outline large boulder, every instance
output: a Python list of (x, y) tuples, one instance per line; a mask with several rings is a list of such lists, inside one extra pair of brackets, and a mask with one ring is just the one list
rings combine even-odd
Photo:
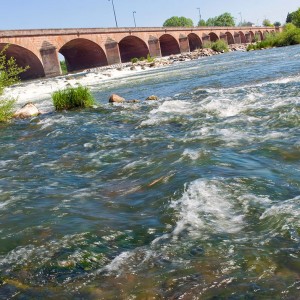
[(38, 109), (33, 103), (29, 102), (30, 103), (25, 104), (22, 108), (16, 111), (13, 116), (14, 118), (18, 118), (23, 119), (33, 117), (38, 115), (42, 113), (38, 110)]
[(124, 98), (116, 94), (112, 94), (109, 99), (109, 102), (112, 103), (122, 103), (126, 100)]

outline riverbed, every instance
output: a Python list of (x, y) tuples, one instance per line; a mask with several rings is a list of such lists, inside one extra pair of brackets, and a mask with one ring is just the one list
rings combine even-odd
[[(95, 108), (56, 113), (53, 109), (50, 92), (33, 101), (47, 113), (28, 120), (16, 120), (9, 124), (0, 124), (0, 299), (271, 299), (298, 299), (300, 286), (300, 129), (300, 46), (252, 52), (234, 52), (139, 72), (88, 83), (97, 103)], [(140, 99), (138, 103), (108, 104), (108, 98), (113, 92), (127, 99)], [(29, 83), (23, 87), (32, 97), (35, 83)], [(159, 101), (144, 101), (152, 93), (159, 97)]]

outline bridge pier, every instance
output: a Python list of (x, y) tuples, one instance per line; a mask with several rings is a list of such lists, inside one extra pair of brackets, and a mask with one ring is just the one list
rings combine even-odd
[(149, 49), (149, 53), (151, 57), (160, 57), (162, 56), (161, 51), (159, 40), (156, 37), (152, 36), (151, 35), (148, 41)]
[(48, 42), (44, 41), (40, 50), (40, 52), (43, 64), (45, 75), (45, 77), (53, 77), (58, 76), (62, 74), (60, 65), (57, 52), (55, 46)]
[(180, 50), (181, 53), (190, 52), (190, 48), (188, 38), (187, 36), (181, 34), (179, 38), (179, 42)]
[(121, 63), (121, 59), (119, 47), (118, 43), (112, 39), (108, 38), (105, 44), (106, 53), (107, 55), (107, 59), (108, 65), (116, 64), (120, 64)]

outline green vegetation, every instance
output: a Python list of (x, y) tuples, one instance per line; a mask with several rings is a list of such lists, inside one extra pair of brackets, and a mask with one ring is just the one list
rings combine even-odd
[(222, 40), (217, 40), (216, 42), (206, 41), (203, 44), (203, 48), (209, 48), (217, 52), (228, 52), (229, 50), (227, 42), (221, 39)]
[(233, 27), (235, 26), (234, 17), (229, 13), (227, 12), (213, 18), (209, 18), (206, 22), (206, 26), (226, 26)]
[(227, 42), (221, 39), (220, 40), (216, 40), (218, 41), (212, 43), (211, 47), (214, 51), (219, 52), (227, 52), (229, 51)]
[[(6, 51), (10, 45), (6, 45), (0, 52), (0, 96), (2, 95), (5, 88), (14, 84), (18, 83), (20, 80), (19, 75), (24, 72), (29, 68), (28, 66), (24, 68), (17, 65), (15, 58), (12, 57), (7, 60)], [(0, 99), (0, 122), (5, 122), (12, 118), (15, 101), (14, 99)]]
[(206, 21), (202, 19), (198, 22), (198, 26), (206, 26)]
[(294, 24), (290, 23), (285, 26), (285, 27), (283, 31), (279, 33), (271, 34), (267, 35), (265, 39), (264, 40), (248, 46), (247, 50), (254, 50), (268, 48), (275, 47), (279, 47), (293, 45), (300, 44), (300, 28), (297, 28)]
[(270, 21), (269, 19), (264, 19), (263, 22), (263, 26), (269, 27), (273, 27), (274, 26)]
[(150, 56), (149, 52), (147, 56), (147, 61), (150, 63), (154, 61), (154, 58)]
[(132, 58), (131, 61), (133, 64), (138, 62), (139, 60), (139, 59), (135, 57), (136, 58)]
[(275, 22), (274, 23), (275, 28), (276, 27), (280, 27), (281, 26), (281, 22), (277, 21)]
[(57, 91), (52, 94), (53, 105), (57, 111), (73, 109), (74, 108), (83, 108), (90, 107), (95, 104), (95, 102), (94, 98), (90, 92), (88, 88), (80, 86), (79, 87), (73, 88), (69, 88), (62, 90)]
[(68, 73), (66, 63), (65, 61), (60, 61), (61, 71), (62, 69), (62, 75), (66, 75)]
[(192, 27), (194, 26), (193, 21), (189, 18), (174, 16), (168, 19), (164, 22), (163, 27)]

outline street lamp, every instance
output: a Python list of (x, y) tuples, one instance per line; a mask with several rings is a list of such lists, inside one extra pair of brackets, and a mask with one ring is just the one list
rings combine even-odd
[(136, 26), (136, 22), (135, 17), (136, 11), (133, 11), (133, 17), (135, 28)]
[(115, 20), (116, 26), (117, 28), (118, 26), (116, 15), (114, 4), (113, 0), (107, 0), (109, 1), (113, 2), (112, 3)]
[(200, 8), (197, 8), (199, 12), (199, 26), (201, 22), (201, 13)]
[(240, 26), (242, 26), (242, 13), (240, 11), (239, 13), (241, 20)]

